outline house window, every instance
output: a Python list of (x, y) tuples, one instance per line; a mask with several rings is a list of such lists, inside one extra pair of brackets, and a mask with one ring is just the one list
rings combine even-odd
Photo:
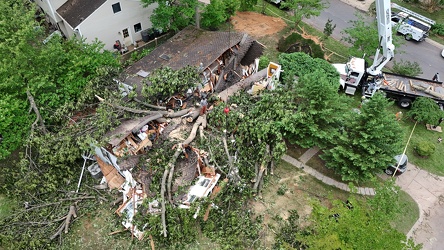
[(121, 32), (123, 33), (123, 37), (126, 38), (130, 35), (129, 34), (128, 29), (125, 29)]
[(119, 2), (117, 3), (116, 3), (112, 5), (113, 11), (115, 13), (117, 13), (121, 11), (121, 7)]
[(141, 23), (138, 23), (134, 25), (134, 31), (137, 32), (141, 31), (142, 30)]

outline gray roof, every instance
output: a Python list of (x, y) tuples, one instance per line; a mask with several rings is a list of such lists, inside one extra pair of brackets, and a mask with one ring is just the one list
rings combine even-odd
[(178, 33), (166, 42), (160, 45), (148, 55), (137, 62), (125, 70), (125, 74), (131, 76), (124, 81), (130, 85), (139, 84), (144, 79), (136, 75), (138, 71), (143, 70), (147, 72), (151, 72), (155, 69), (163, 66), (167, 66), (176, 70), (184, 67), (188, 65), (197, 66), (202, 62), (204, 69), (210, 65), (227, 50), (240, 42), (244, 34), (233, 31), (229, 32), (219, 31), (207, 31), (190, 26)]
[[(97, 9), (107, 1), (105, 0), (69, 0), (58, 9), (57, 8), (57, 13), (65, 20), (67, 21), (70, 26), (74, 28), (78, 26), (82, 21), (88, 17)], [(112, 14), (112, 9), (110, 9), (110, 14)]]

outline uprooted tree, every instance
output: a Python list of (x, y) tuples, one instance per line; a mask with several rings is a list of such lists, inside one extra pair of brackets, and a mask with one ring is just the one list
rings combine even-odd
[[(180, 249), (183, 245), (195, 241), (199, 227), (205, 236), (216, 242), (238, 249), (256, 244), (260, 227), (260, 218), (254, 218), (248, 211), (248, 199), (259, 194), (267, 174), (272, 174), (277, 162), (287, 149), (284, 139), (289, 138), (296, 143), (305, 142), (305, 146), (320, 145), (327, 148), (340, 132), (340, 124), (345, 118), (339, 114), (346, 114), (346, 99), (339, 98), (335, 87), (337, 74), (333, 67), (324, 61), (311, 58), (299, 53), (281, 56), (280, 63), (286, 67), (282, 85), (272, 92), (264, 92), (254, 98), (242, 92), (230, 97), (226, 103), (220, 101), (213, 95), (208, 96), (208, 110), (195, 105), (201, 98), (199, 91), (188, 91), (192, 83), (197, 84), (195, 70), (190, 68), (187, 76), (168, 70), (169, 78), (167, 82), (153, 71), (151, 80), (171, 89), (159, 96), (147, 94), (146, 99), (140, 98), (127, 89), (126, 97), (122, 97), (119, 87), (113, 79), (118, 71), (109, 67), (99, 67), (97, 76), (88, 81), (75, 103), (62, 106), (52, 113), (53, 124), (48, 132), (34, 130), (27, 144), (24, 156), (13, 170), (5, 174), (9, 180), (5, 187), (27, 205), (5, 220), (0, 229), (3, 242), (12, 243), (19, 248), (31, 242), (36, 248), (54, 246), (56, 242), (60, 242), (69, 226), (85, 209), (114, 198), (112, 194), (97, 190), (92, 179), (87, 179), (78, 192), (74, 192), (81, 168), (80, 156), (93, 145), (106, 145), (106, 139), (102, 136), (125, 119), (151, 115), (184, 131), (184, 139), (168, 139), (171, 130), (167, 128), (164, 137), (156, 142), (133, 171), (144, 170), (150, 179), (149, 192), (150, 198), (158, 200), (162, 205), (161, 216), (148, 214), (143, 208), (134, 216), (134, 223), (148, 234), (158, 246)], [(212, 166), (227, 182), (217, 196), (192, 204), (189, 210), (176, 209), (186, 188), (173, 184), (180, 176), (180, 163), (189, 162), (192, 172), (196, 169), (194, 160), (202, 161), (205, 166)], [(205, 215), (206, 221), (197, 221), (192, 218), (196, 212), (200, 216)], [(167, 110), (168, 100), (172, 100), (171, 107), (175, 110)]]

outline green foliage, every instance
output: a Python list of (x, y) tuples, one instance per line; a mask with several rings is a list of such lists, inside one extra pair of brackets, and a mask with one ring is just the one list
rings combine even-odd
[(406, 243), (405, 235), (390, 227), (389, 223), (378, 215), (379, 211), (374, 211), (365, 207), (365, 206), (356, 200), (352, 199), (353, 209), (349, 209), (342, 201), (333, 201), (333, 208), (328, 208), (315, 202), (309, 220), (313, 222), (310, 226), (296, 236), (299, 241), (310, 249), (361, 249), (365, 250), (382, 249), (420, 249), (421, 246), (415, 245), (411, 238)]
[(322, 48), (312, 40), (303, 38), (300, 34), (296, 33), (292, 33), (292, 34), (285, 38), (282, 37), (279, 41), (278, 46), (278, 50), (281, 52), (291, 53), (296, 52), (303, 52), (315, 58), (319, 58), (323, 59), (324, 58), (324, 54)]
[(393, 114), (387, 110), (388, 106), (392, 104), (380, 93), (376, 93), (369, 102), (366, 102), (362, 107), (360, 113), (351, 112), (344, 122), (343, 131), (336, 139), (335, 145), (331, 148), (324, 151), (326, 153), (320, 157), (325, 160), (328, 168), (334, 169), (337, 173), (341, 175), (343, 180), (352, 181), (366, 180), (371, 178), (375, 173), (379, 173), (384, 166), (388, 166), (393, 161), (393, 156), (399, 154), (402, 148), (400, 137), (402, 133), (400, 126), (394, 118)]
[(393, 64), (392, 71), (397, 74), (415, 77), (423, 73), (421, 68), (418, 62), (405, 61), (401, 59), (401, 61), (400, 62), (396, 61)]
[(436, 147), (434, 143), (429, 141), (422, 140), (418, 142), (414, 147), (415, 152), (420, 156), (424, 157), (428, 157), (434, 154), (436, 149)]
[(95, 77), (96, 68), (106, 65), (117, 67), (120, 62), (109, 52), (102, 52), (103, 45), (97, 42), (86, 44), (76, 39), (64, 41), (58, 36), (54, 36), (47, 44), (41, 43), (46, 36), (43, 30), (35, 20), (35, 6), (31, 4), (23, 4), (19, 2), (7, 0), (0, 3), (0, 7), (4, 10), (0, 15), (0, 20), (14, 20), (14, 22), (0, 22), (1, 37), (8, 37), (8, 39), (0, 39), (2, 66), (0, 70), (1, 81), (0, 86), (0, 132), (4, 137), (4, 142), (0, 146), (0, 158), (4, 157), (17, 148), (23, 145), (36, 118), (34, 112), (28, 113), (30, 105), (26, 93), (27, 89), (33, 96), (36, 104), (48, 128), (53, 125), (53, 111), (59, 107), (76, 100), (89, 80)]
[(255, 5), (258, 3), (258, 0), (243, 0), (245, 1), (240, 1), (240, 5), (239, 10), (242, 11), (250, 11), (254, 10)]
[(375, 183), (376, 186), (375, 191), (375, 196), (371, 199), (368, 202), (374, 215), (375, 216), (382, 221), (392, 221), (395, 215), (397, 215), (400, 209), (401, 209), (400, 188), (399, 186), (395, 185), (395, 179), (392, 178), (387, 180), (383, 183)]
[(433, 99), (425, 97), (420, 97), (415, 99), (415, 100), (412, 104), (412, 108), (407, 112), (407, 116), (421, 123), (422, 122), (428, 124), (435, 125), (437, 124), (439, 119), (444, 116), (443, 113)]
[(303, 18), (309, 18), (313, 16), (319, 16), (322, 10), (326, 8), (326, 6), (324, 2), (320, 0), (287, 0), (281, 2), (280, 7), (282, 9), (289, 9), (292, 13), (294, 15), (290, 15), (290, 17), (293, 21), (295, 25), (296, 28), (302, 19)]
[(352, 26), (345, 29), (341, 32), (345, 36), (341, 39), (351, 45), (350, 51), (350, 55), (354, 56), (361, 57), (365, 54), (368, 55), (373, 55), (378, 47), (379, 46), (378, 33), (376, 26), (376, 22), (369, 24), (364, 21), (365, 19), (361, 14), (357, 13), (356, 15), (357, 19), (350, 21)]
[(175, 94), (180, 93), (184, 93), (187, 89), (196, 87), (200, 81), (199, 74), (196, 68), (191, 66), (187, 66), (183, 68), (178, 70), (174, 70), (168, 67), (164, 67), (157, 69), (152, 72), (148, 78), (150, 85), (148, 86), (144, 85), (142, 89), (142, 94), (146, 97), (153, 101), (164, 101), (168, 98)]
[(287, 185), (283, 184), (285, 185), (282, 185), (278, 188), (277, 193), (277, 194), (282, 196), (283, 195), (288, 191), (288, 189)]
[(325, 77), (330, 84), (339, 88), (339, 74), (335, 68), (331, 64), (326, 61), (322, 59), (317, 58), (313, 58), (308, 55), (304, 53), (294, 53), (290, 54), (279, 54), (279, 62), (284, 70), (285, 71), (280, 74), (284, 84), (293, 84), (295, 75), (299, 77), (313, 72), (315, 69), (321, 72)]
[(149, 54), (153, 51), (153, 48), (146, 48), (148, 49), (143, 48), (145, 49), (135, 51), (131, 53), (130, 62), (132, 63), (137, 61), (141, 59)]
[(442, 36), (444, 36), (444, 24), (442, 23), (437, 23), (433, 25), (431, 29), (431, 33), (436, 34)]
[(263, 55), (260, 57), (259, 66), (259, 70), (266, 68), (267, 68), (270, 62), (270, 60), (267, 56)]
[(185, 27), (194, 23), (195, 14), (196, 8), (200, 3), (196, 0), (175, 0), (171, 1), (165, 0), (142, 0), (145, 6), (156, 3), (159, 5), (154, 9), (153, 13), (150, 17), (150, 20), (155, 28), (164, 31), (172, 30), (174, 31), (178, 31)]
[(231, 250), (252, 248), (253, 249), (257, 249), (260, 244), (257, 240), (260, 236), (260, 232), (263, 224), (262, 220), (263, 218), (254, 214), (252, 210), (250, 209), (248, 199), (252, 197), (247, 193), (243, 186), (242, 189), (228, 184), (217, 197), (214, 203), (217, 206), (212, 209), (206, 222), (202, 221), (200, 224), (202, 233), (208, 238), (224, 247), (223, 249)]
[(325, 25), (323, 32), (324, 34), (324, 38), (326, 38), (330, 37), (336, 27), (336, 24), (334, 24), (333, 26), (331, 18), (330, 20), (329, 18)]
[(202, 19), (201, 18), (201, 23), (203, 27), (211, 29), (215, 29), (221, 24), (227, 20), (230, 16), (225, 12), (225, 5), (224, 0), (213, 0), (209, 4), (205, 6), (204, 10), (201, 15)]
[(303, 246), (298, 239), (297, 235), (303, 230), (299, 227), (300, 223), (300, 218), (296, 210), (290, 210), (289, 213), (288, 219), (282, 222), (280, 226), (279, 231), (276, 236), (274, 247), (274, 249), (301, 249)]

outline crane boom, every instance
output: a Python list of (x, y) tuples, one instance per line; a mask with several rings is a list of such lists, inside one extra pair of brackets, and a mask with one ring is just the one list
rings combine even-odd
[[(369, 75), (375, 76), (380, 74), (383, 67), (394, 57), (394, 53), (395, 47), (392, 42), (392, 36), (391, 13), (391, 5), (390, 0), (376, 0), (376, 7), (377, 23), (379, 39), (379, 46), (376, 51), (373, 63), (370, 67), (366, 70)], [(382, 48), (382, 55), (379, 54)]]

